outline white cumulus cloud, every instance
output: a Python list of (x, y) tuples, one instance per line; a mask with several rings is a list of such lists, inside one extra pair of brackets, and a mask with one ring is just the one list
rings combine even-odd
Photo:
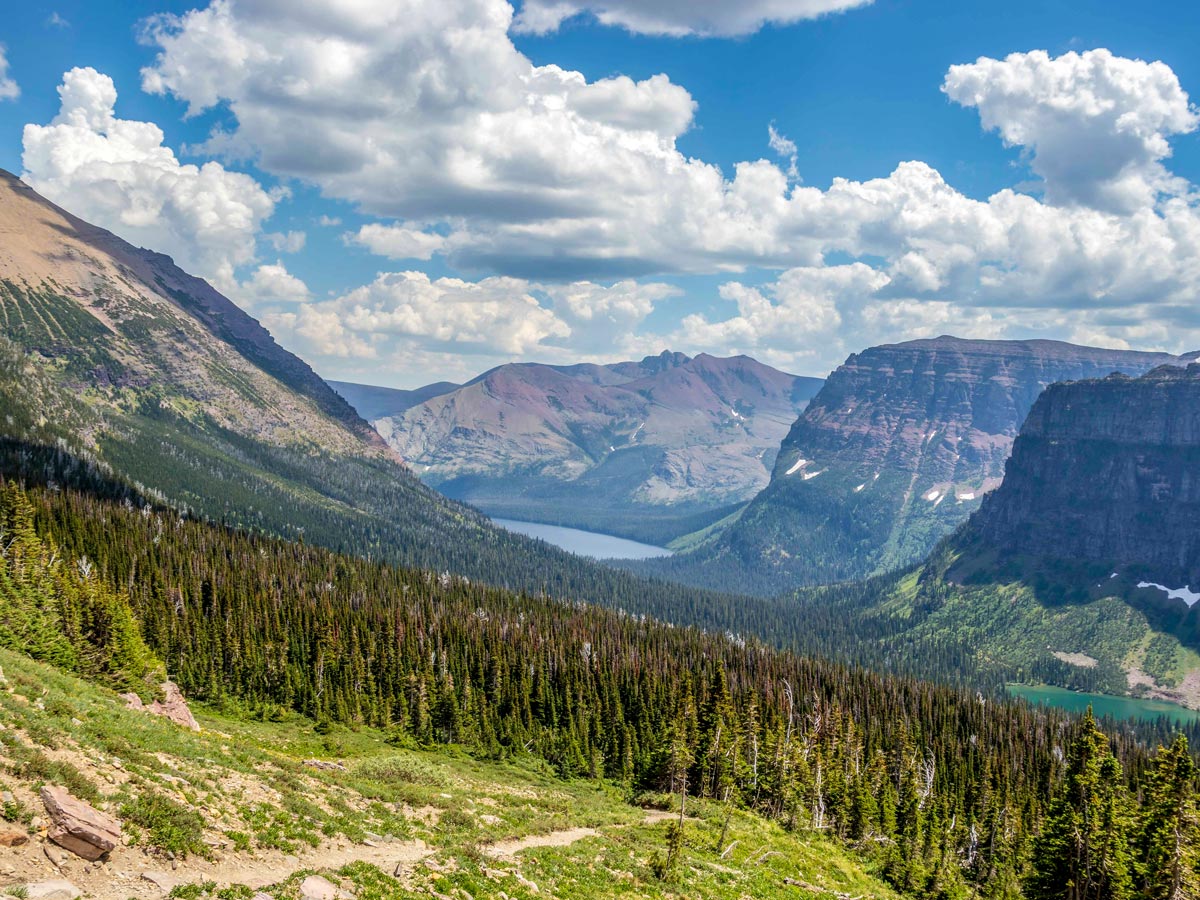
[(274, 232), (265, 234), (264, 237), (277, 251), (292, 254), (300, 252), (305, 247), (307, 240), (306, 232), (293, 230), (286, 232)]
[[(1181, 349), (1200, 340), (1200, 218), (1193, 186), (1168, 169), (1172, 138), (1197, 130), (1197, 115), (1173, 71), (1163, 63), (1124, 59), (1101, 49), (1053, 57), (1040, 50), (952, 67), (941, 87), (956, 104), (977, 110), (984, 127), (1020, 149), (1045, 186), (1042, 198), (1006, 188), (987, 198), (969, 198), (923, 161), (899, 161), (889, 174), (864, 180), (836, 179), (825, 189), (799, 182), (797, 142), (770, 126), (768, 147), (782, 163), (752, 158), (725, 169), (685, 155), (675, 145), (698, 115), (693, 97), (664, 74), (639, 81), (619, 76), (593, 81), (556, 65), (535, 66), (509, 40), (513, 9), (503, 0), (457, 0), (403, 7), (383, 0), (319, 0), (293, 5), (274, 0), (216, 0), (202, 10), (152, 20), (145, 35), (160, 51), (142, 76), (146, 90), (173, 95), (195, 112), (226, 106), (230, 128), (209, 138), (208, 149), (254, 159), (268, 173), (299, 178), (379, 219), (346, 239), (395, 260), (442, 257), (448, 265), (495, 274), (474, 282), (392, 272), (333, 300), (309, 300), (272, 311), (280, 328), (317, 354), (395, 359), (401, 346), (425, 354), (451, 343), (483, 356), (590, 352), (597, 334), (618, 348), (633, 347), (659, 297), (638, 281), (656, 273), (728, 273), (714, 308), (662, 329), (673, 346), (809, 360), (806, 371), (821, 371), (864, 343), (932, 329), (994, 335), (1020, 333)], [(182, 167), (150, 123), (123, 123), (112, 116), (115, 92), (95, 77), (64, 86), (63, 113), (49, 126), (26, 129), (26, 168), (85, 215), (126, 232), (151, 221), (208, 265), (252, 263), (254, 238), (273, 201), (255, 183), (235, 191), (237, 175), (217, 165)], [(221, 211), (192, 222), (182, 201), (159, 208), (136, 200), (170, 193), (144, 186), (141, 172), (160, 170), (188, 185), (209, 170)], [(800, 4), (750, 4), (761, 21), (784, 21)], [(701, 3), (677, 10), (703, 18), (716, 7)], [(667, 6), (654, 2), (636, 7), (660, 15)]]
[(10, 77), (8, 72), (9, 64), (7, 57), (6, 48), (0, 43), (0, 100), (15, 99), (20, 96), (20, 88), (16, 81)]
[(1007, 144), (1026, 148), (1033, 170), (1045, 181), (1046, 201), (1057, 204), (1081, 204), (1116, 212), (1130, 212), (1151, 205), (1160, 193), (1178, 193), (1187, 189), (1186, 183), (1170, 175), (1161, 162), (1171, 154), (1169, 137), (1195, 131), (1200, 120), (1172, 69), (1163, 63), (1119, 58), (1103, 48), (1051, 58), (1045, 51), (1011, 54), (1003, 60), (981, 58), (974, 63), (950, 67), (942, 88), (953, 101), (978, 109), (985, 128), (998, 131)]
[(306, 302), (310, 297), (310, 292), (304, 281), (290, 273), (281, 261), (277, 261), (273, 264), (265, 264), (257, 267), (251, 277), (240, 285), (236, 293), (239, 299), (253, 310), (273, 304), (286, 303), (293, 304)]
[(234, 268), (253, 261), (257, 234), (274, 209), (275, 201), (254, 179), (210, 161), (199, 166), (181, 163), (163, 142), (163, 131), (152, 123), (120, 119), (114, 114), (118, 94), (111, 78), (90, 68), (75, 68), (66, 73), (58, 90), (61, 100), (60, 112), (49, 125), (26, 124), (23, 135), (23, 178), (45, 196), (83, 218), (114, 231), (128, 241), (172, 255), (183, 268), (206, 277), (225, 290), (235, 286)]
[(347, 233), (346, 238), (347, 242), (365, 247), (375, 254), (393, 259), (408, 259), (429, 260), (434, 254), (442, 252), (446, 244), (446, 240), (442, 235), (408, 227), (403, 225), (387, 225), (371, 223), (361, 227), (357, 233)]
[(614, 360), (645, 351), (661, 339), (656, 336), (634, 337), (657, 303), (680, 292), (666, 284), (625, 281), (606, 286), (597, 283), (539, 284), (516, 278), (496, 276), (473, 281), (450, 277), (434, 278), (417, 271), (381, 272), (373, 281), (328, 300), (309, 299), (301, 284), (294, 298), (287, 295), (288, 273), (281, 267), (262, 266), (245, 288), (243, 296), (254, 301), (263, 321), (287, 344), (328, 371), (353, 372), (356, 360), (369, 359), (390, 381), (395, 374), (413, 372), (414, 360), (431, 360), (448, 353), (456, 358), (453, 366), (444, 358), (434, 371), (462, 377), (514, 359), (536, 359), (548, 362), (577, 362), (580, 358)]
[(635, 33), (676, 36), (696, 35), (709, 36), (734, 36), (750, 34), (769, 24), (785, 25), (871, 4), (872, 0), (740, 0), (734, 3), (727, 0), (524, 0), (515, 24), (518, 31), (542, 34), (557, 30), (566, 19), (587, 13), (604, 25), (617, 26)]

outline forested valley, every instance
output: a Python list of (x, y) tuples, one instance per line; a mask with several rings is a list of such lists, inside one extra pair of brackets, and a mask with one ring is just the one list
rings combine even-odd
[(0, 643), (124, 689), (166, 669), (189, 696), (246, 716), (266, 719), (301, 712), (319, 729), (337, 724), (385, 727), (399, 746), (459, 745), (486, 759), (531, 755), (546, 759), (563, 778), (605, 779), (635, 791), (649, 789), (705, 797), (756, 810), (791, 827), (830, 833), (877, 863), (889, 882), (914, 896), (1060, 897), (1068, 884), (1089, 885), (1078, 897), (1176, 897), (1193, 876), (1197, 822), (1194, 768), (1185, 736), (1172, 737), (1165, 723), (1138, 730), (1002, 703), (977, 694), (771, 650), (753, 639), (672, 626), (638, 615), (494, 590), (455, 576), (403, 569), (184, 518), (164, 508), (64, 489), (24, 488), (9, 480), (3, 490)]

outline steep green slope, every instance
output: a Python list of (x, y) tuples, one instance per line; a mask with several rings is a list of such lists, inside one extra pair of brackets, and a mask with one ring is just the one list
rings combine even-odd
[[(588, 779), (561, 779), (530, 757), (502, 762), (474, 759), (457, 749), (443, 752), (402, 747), (379, 729), (314, 728), (314, 723), (294, 715), (267, 722), (236, 718), (215, 709), (195, 707), (203, 731), (193, 735), (160, 718), (127, 709), (111, 691), (0, 648), (0, 720), (5, 735), (0, 756), (0, 787), (13, 795), (0, 811), (0, 833), (22, 835), (27, 843), (3, 851), (0, 897), (51, 874), (68, 878), (94, 900), (162, 897), (162, 890), (139, 875), (154, 872), (181, 897), (247, 898), (260, 889), (274, 900), (293, 900), (300, 880), (313, 872), (375, 900), (415, 900), (462, 889), (479, 898), (505, 893), (515, 900), (547, 895), (608, 898), (617, 884), (645, 899), (678, 896), (731, 900), (748, 895), (771, 900), (806, 896), (786, 880), (802, 878), (817, 887), (885, 900), (896, 896), (855, 853), (820, 833), (789, 831), (753, 813), (737, 810), (727, 823), (724, 807), (704, 800), (689, 803), (685, 851), (676, 877), (663, 882), (651, 870), (652, 857), (666, 848), (666, 817), (661, 811), (634, 806), (619, 788)], [(32, 815), (41, 814), (40, 786), (49, 780), (68, 785), (76, 795), (113, 810), (128, 832), (131, 845), (115, 849), (103, 869), (68, 863), (60, 873), (51, 869)], [(640, 801), (660, 804), (665, 798), (644, 794)]]
[(134, 486), (138, 493), (198, 516), (376, 558), (467, 576), (506, 586), (621, 605), (656, 601), (681, 611), (729, 603), (672, 586), (650, 584), (492, 526), (484, 516), (425, 487), (343, 399), (245, 313), (203, 281), (183, 273), (165, 257), (132, 246), (48, 203), (11, 175), (0, 175), (0, 448), (4, 470), (37, 481), (111, 485), (113, 479)]
[[(147, 644), (191, 697), (224, 714), (201, 719), (220, 743), (186, 732), (164, 743), (163, 732), (87, 689), (2, 653), (0, 781), (16, 780), (21, 792), (2, 814), (18, 824), (26, 820), (31, 787), (54, 778), (89, 800), (114, 802), (134, 841), (189, 860), (183, 871), (240, 882), (248, 866), (208, 868), (213, 856), (262, 850), (274, 861), (263, 884), (285, 877), (284, 898), (304, 863), (272, 856), (312, 846), (311, 866), (401, 898), (411, 885), (478, 894), (499, 878), (511, 897), (538, 894), (525, 882), (540, 880), (567, 894), (726, 897), (879, 890), (868, 871), (911, 897), (1017, 896), (1022, 877), (1040, 864), (1032, 848), (1046, 817), (1061, 809), (1062, 781), (1080, 739), (1114, 749), (1112, 786), (1128, 782), (1131, 809), (1142, 794), (1150, 762), (1143, 738), (1164, 732), (1153, 727), (1098, 735), (1093, 724), (903, 678), (882, 676), (769, 650), (761, 645), (589, 607), (507, 594), (454, 578), (394, 568), (71, 492), (18, 491), (9, 486), (0, 507), (5, 532), (22, 535), (19, 552), (0, 557), (0, 593), (24, 579), (34, 558), (46, 572), (101, 585), (137, 612)], [(402, 848), (370, 833), (430, 837), (444, 855), (435, 858), (424, 844), (403, 847), (400, 885), (368, 866), (394, 862)], [(51, 634), (74, 607), (50, 602), (33, 612)], [(617, 801), (623, 795), (673, 812), (644, 819)], [(689, 795), (681, 837), (660, 824), (675, 814), (684, 787)], [(458, 763), (421, 762), (410, 750), (440, 746)], [(520, 848), (545, 846), (511, 872)], [(322, 835), (363, 843), (361, 847), (329, 846)], [(1119, 839), (1132, 842), (1140, 833), (1132, 825)], [(553, 829), (545, 839), (518, 836)], [(84, 636), (79, 648), (104, 645)]]

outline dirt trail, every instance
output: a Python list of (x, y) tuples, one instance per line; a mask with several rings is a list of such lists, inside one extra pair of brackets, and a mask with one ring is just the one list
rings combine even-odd
[[(118, 854), (112, 861), (107, 874), (84, 872), (72, 864), (63, 874), (54, 873), (38, 849), (36, 855), (44, 871), (23, 873), (33, 881), (65, 876), (95, 900), (126, 900), (130, 898), (161, 898), (166, 892), (141, 876), (145, 872), (156, 872), (166, 890), (176, 885), (212, 881), (219, 885), (242, 884), (256, 890), (283, 881), (300, 869), (336, 869), (349, 863), (360, 861), (370, 863), (391, 874), (399, 867), (414, 866), (438, 851), (419, 840), (371, 845), (331, 844), (293, 856), (272, 852), (252, 859), (234, 858), (215, 863), (193, 858), (174, 871), (130, 851)], [(547, 847), (564, 847), (601, 833), (601, 828), (575, 827), (497, 843), (485, 848), (487, 855), (512, 863), (522, 851)], [(640, 824), (651, 825), (677, 817), (677, 812), (654, 810), (646, 813)]]
[(484, 852), (499, 858), (511, 858), (525, 850), (546, 847), (558, 847), (567, 846), (583, 839), (597, 835), (599, 831), (595, 828), (579, 827), (537, 835), (533, 835), (517, 840), (499, 842), (484, 848)]
[[(483, 850), (490, 855), (501, 858), (511, 858), (525, 850), (546, 847), (563, 847), (600, 833), (600, 829), (585, 827), (578, 827), (537, 835), (531, 835), (524, 838), (496, 843)], [(679, 814), (671, 811), (653, 810), (646, 813), (641, 824), (650, 825), (676, 818)], [(618, 828), (627, 826), (611, 826)]]

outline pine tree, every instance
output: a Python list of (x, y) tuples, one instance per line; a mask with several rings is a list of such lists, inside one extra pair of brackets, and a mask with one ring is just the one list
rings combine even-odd
[(1147, 783), (1138, 846), (1141, 895), (1146, 900), (1183, 900), (1200, 896), (1200, 880), (1198, 876), (1200, 824), (1195, 793), (1196, 766), (1190, 754), (1186, 737), (1179, 735), (1169, 748), (1160, 747)]
[(1130, 896), (1129, 815), (1120, 765), (1112, 755), (1107, 738), (1099, 729), (1090, 708), (1079, 725), (1069, 751), (1064, 781), (1052, 804), (1042, 831), (1034, 843), (1032, 869), (1026, 888), (1028, 900), (1122, 900)]

